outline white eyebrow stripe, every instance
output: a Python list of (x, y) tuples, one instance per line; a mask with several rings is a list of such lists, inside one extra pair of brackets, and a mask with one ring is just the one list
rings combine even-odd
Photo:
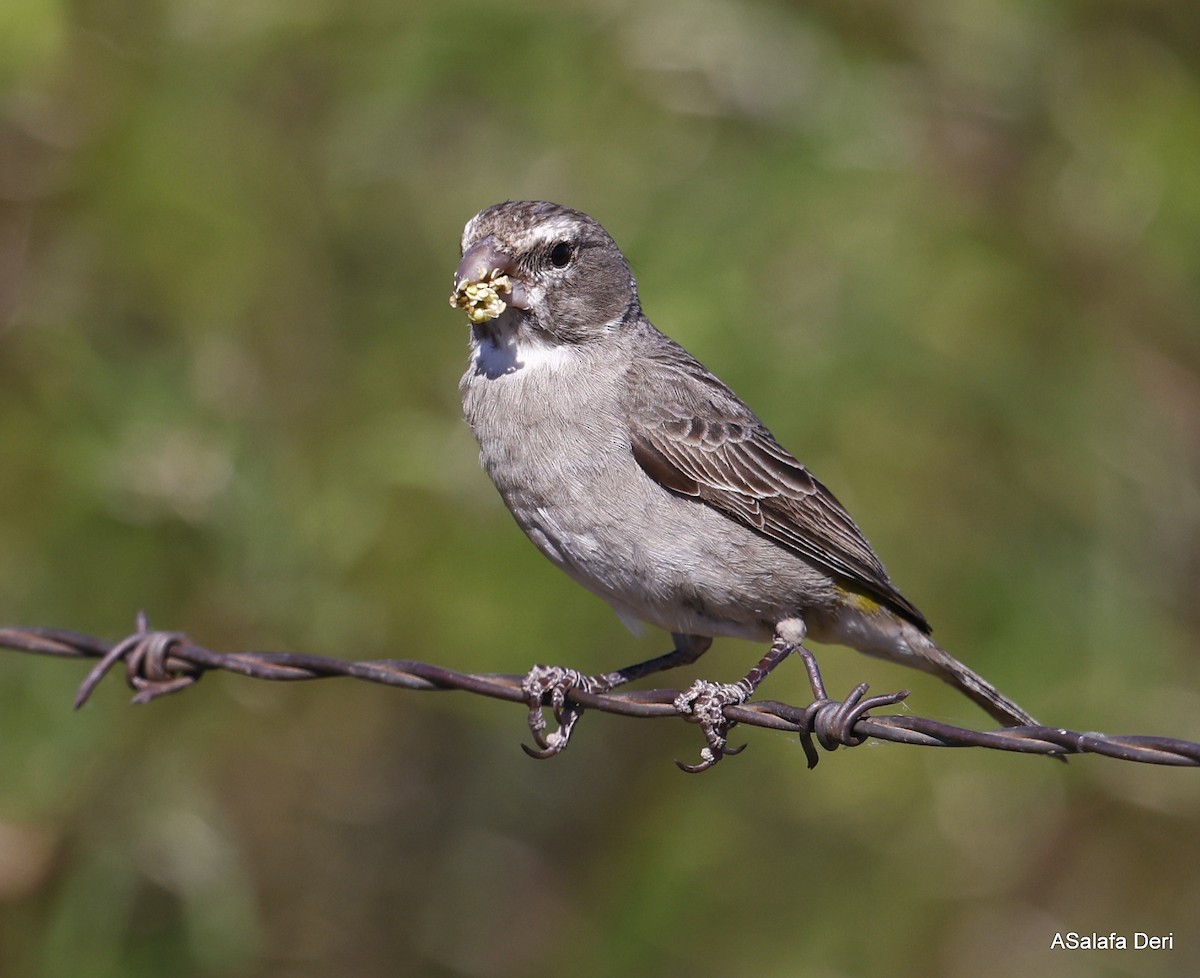
[[(541, 246), (549, 246), (560, 240), (570, 240), (576, 223), (569, 215), (560, 215), (545, 220), (537, 226), (526, 230), (535, 249)], [(465, 251), (468, 241), (473, 241), (477, 234), (477, 225), (480, 215), (476, 215), (468, 223), (464, 230), (460, 247)]]
[(566, 216), (560, 216), (546, 221), (532, 231), (532, 238), (535, 243), (542, 244), (549, 244), (565, 238), (568, 239), (572, 237), (571, 233), (576, 223)]

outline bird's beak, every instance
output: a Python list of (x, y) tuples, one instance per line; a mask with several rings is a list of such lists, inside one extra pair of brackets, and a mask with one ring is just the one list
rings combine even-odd
[(493, 235), (489, 235), (470, 247), (464, 254), (456, 271), (454, 281), (455, 292), (460, 293), (468, 284), (489, 282), (500, 276), (508, 276), (511, 284), (511, 293), (504, 296), (505, 304), (520, 309), (528, 309), (528, 298), (523, 284), (518, 275), (518, 267), (514, 259), (502, 249)]

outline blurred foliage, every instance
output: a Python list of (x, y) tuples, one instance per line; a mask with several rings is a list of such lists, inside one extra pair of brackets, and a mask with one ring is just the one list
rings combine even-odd
[[(940, 639), (1041, 718), (1073, 727), (1200, 737), (1200, 8), (1164, 0), (1000, 0), (479, 3), (361, 0), (5, 0), (0, 22), (0, 620), (124, 634), (138, 609), (217, 648), (284, 647), (356, 657), (413, 656), (468, 670), (519, 672), (537, 660), (608, 669), (665, 649), (663, 635), (631, 639), (604, 606), (553, 570), (518, 533), (481, 472), (457, 402), (467, 326), (446, 304), (461, 226), (477, 209), (509, 196), (556, 199), (595, 214), (631, 257), (650, 317), (723, 375), (855, 513), (900, 585), (934, 621)], [(130, 711), (116, 682), (77, 716), (67, 706), (82, 669), (5, 654), (0, 692), (0, 976), (530, 975), (567, 969), (579, 975), (1180, 975), (1200, 969), (1200, 787), (1194, 772), (881, 746), (836, 754), (809, 775), (794, 741), (752, 732), (750, 751), (700, 779), (678, 776), (669, 761), (699, 749), (695, 729), (586, 717), (567, 756), (539, 765), (519, 753), (519, 711), (466, 696), (425, 697), (335, 683), (275, 688), (214, 676), (186, 696)], [(983, 715), (938, 682), (831, 648), (821, 654), (831, 688), (912, 686), (914, 712), (979, 724)], [(1055, 931), (1174, 932), (1173, 952), (1051, 953)], [(721, 679), (742, 674), (756, 650), (724, 642), (694, 670)], [(769, 696), (802, 701), (800, 669), (772, 676)]]

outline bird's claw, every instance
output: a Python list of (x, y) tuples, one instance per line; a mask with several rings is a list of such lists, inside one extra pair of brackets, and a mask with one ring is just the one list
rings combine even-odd
[(700, 773), (712, 767), (725, 756), (739, 754), (746, 745), (730, 748), (727, 743), (727, 734), (735, 724), (724, 716), (724, 706), (738, 705), (747, 701), (750, 694), (743, 684), (719, 684), (704, 680), (697, 680), (688, 690), (680, 694), (674, 701), (675, 710), (687, 720), (698, 724), (702, 727), (708, 745), (700, 751), (701, 761), (691, 766), (676, 760), (677, 767), (688, 773)]
[[(521, 686), (529, 706), (529, 730), (538, 748), (523, 744), (522, 749), (531, 757), (545, 759), (555, 756), (567, 746), (575, 725), (583, 711), (583, 707), (568, 700), (569, 691), (575, 688), (591, 691), (593, 684), (590, 678), (575, 670), (563, 667), (536, 665), (524, 677)], [(543, 709), (550, 705), (557, 727), (554, 731), (546, 732), (547, 722)]]

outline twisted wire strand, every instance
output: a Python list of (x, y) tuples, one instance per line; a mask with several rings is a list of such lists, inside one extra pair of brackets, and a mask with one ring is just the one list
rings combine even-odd
[[(420, 661), (404, 659), (351, 661), (304, 653), (252, 651), (220, 653), (199, 646), (181, 632), (151, 630), (141, 615), (135, 633), (115, 643), (70, 630), (41, 627), (0, 627), (0, 648), (62, 658), (98, 660), (78, 689), (74, 706), (81, 707), (111, 670), (123, 662), (134, 703), (143, 704), (194, 685), (204, 673), (218, 670), (266, 681), (302, 681), (341, 677), (417, 691), (462, 691), (528, 705), (521, 676), (505, 674), (468, 674)], [(858, 685), (843, 701), (827, 697), (811, 655), (806, 660), (816, 699), (801, 708), (769, 699), (724, 707), (730, 726), (740, 724), (799, 734), (811, 769), (819, 757), (814, 741), (827, 751), (858, 745), (870, 739), (927, 747), (972, 747), (1060, 757), (1091, 753), (1133, 762), (1177, 766), (1200, 766), (1200, 743), (1162, 736), (1112, 735), (1042, 726), (1013, 727), (990, 731), (972, 730), (908, 714), (871, 715), (873, 711), (900, 703), (907, 691), (868, 696), (866, 683)], [(566, 698), (582, 708), (631, 717), (656, 718), (680, 716), (674, 705), (679, 690), (614, 691), (601, 693), (570, 689)]]

